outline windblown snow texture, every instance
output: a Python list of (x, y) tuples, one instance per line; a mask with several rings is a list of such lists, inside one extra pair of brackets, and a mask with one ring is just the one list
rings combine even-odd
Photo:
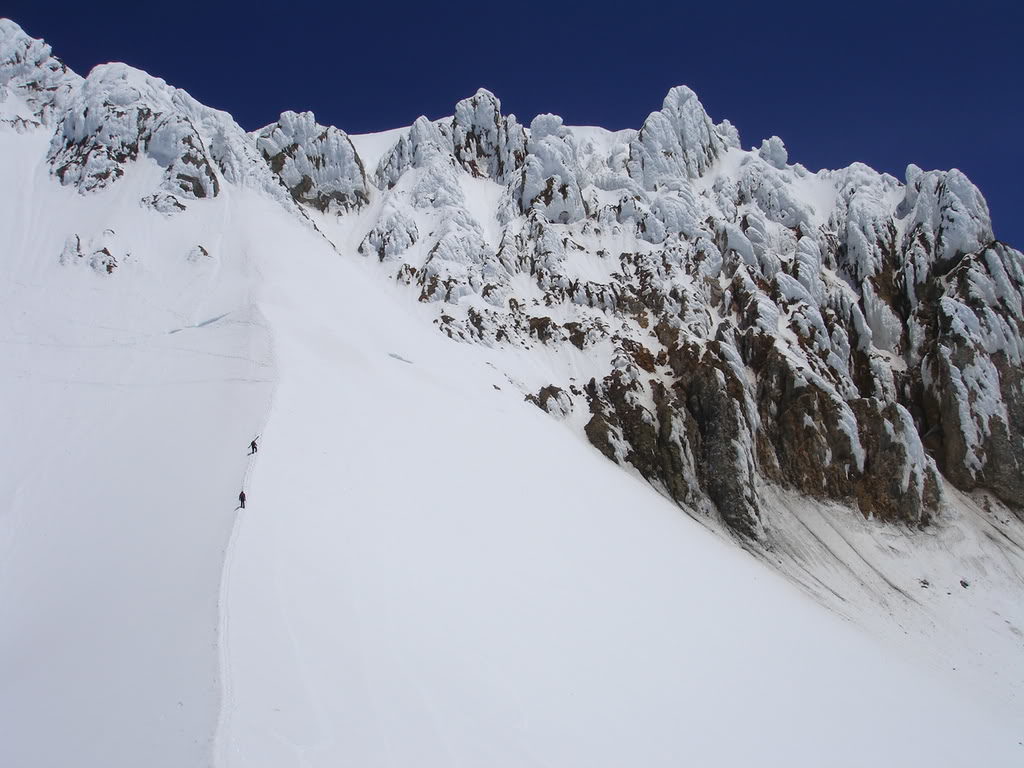
[[(76, 755), (127, 754), (134, 764), (406, 764), (678, 764), (680, 754), (706, 763), (769, 759), (753, 746), (778, 738), (780, 763), (834, 762), (822, 747), (840, 738), (817, 704), (789, 697), (776, 719), (772, 699), (804, 662), (821, 675), (823, 696), (845, 692), (879, 737), (850, 753), (860, 763), (923, 756), (899, 728), (928, 730), (935, 758), (985, 754), (954, 738), (957, 728), (992, 749), (988, 764), (1009, 764), (1022, 754), (973, 696), (985, 688), (1011, 713), (1019, 702), (1024, 470), (1024, 255), (994, 238), (985, 199), (962, 173), (908, 167), (902, 181), (861, 165), (809, 172), (774, 135), (746, 150), (729, 120), (713, 121), (690, 88), (676, 86), (637, 131), (570, 126), (548, 113), (521, 124), (485, 89), (455, 105), (453, 116), (359, 137), (292, 111), (254, 133), (161, 80), (122, 64), (104, 64), (82, 79), (11, 21), (0, 20), (0, 119), (7, 237), (4, 308), (11, 314), (9, 398), (26, 404), (11, 423), (45, 465), (11, 452), (4, 594), (16, 624), (49, 638), (69, 627), (86, 639), (46, 669), (28, 666), (11, 690), (47, 692), (16, 710), (25, 726), (12, 761), (62, 754), (46, 731), (50, 705), (60, 722), (73, 722), (88, 690), (130, 734), (123, 742), (83, 720), (62, 735)], [(914, 703), (887, 709), (885, 666), (780, 578), (761, 585), (755, 568), (668, 508), (729, 536), (839, 612), (947, 670), (968, 659), (966, 706), (930, 711), (931, 693), (900, 671), (892, 683)], [(621, 695), (658, 721), (652, 740), (601, 707)], [(707, 678), (687, 678), (672, 651), (684, 639), (696, 659), (730, 648)], [(142, 413), (166, 443), (129, 473), (103, 458), (102, 446), (131, 463), (150, 438)], [(234, 533), (217, 505), (238, 495), (237, 481), (257, 483)], [(268, 418), (255, 472), (219, 456), (246, 445)], [(711, 720), (686, 702), (687, 686), (719, 691), (727, 686)], [(865, 662), (866, 678), (832, 677), (834, 646)], [(700, 721), (719, 744), (695, 751), (678, 724)], [(125, 621), (142, 594), (167, 603), (155, 620)], [(665, 664), (603, 663), (628, 646)], [(605, 623), (609, 609), (624, 611), (647, 636)], [(736, 625), (720, 636), (697, 631), (719, 623), (718, 605)], [(499, 594), (511, 618), (479, 619)], [(5, 659), (28, 653), (7, 625)], [(523, 636), (537, 656), (528, 664), (508, 638)], [(634, 566), (613, 565), (635, 534)], [(88, 508), (64, 512), (78, 483)], [(335, 476), (358, 502), (337, 506)], [(152, 510), (141, 502), (156, 485), (169, 485)], [(521, 545), (521, 558), (494, 544), (504, 534)], [(571, 596), (563, 579), (611, 604)], [(180, 454), (187, 451), (187, 474), (168, 475)], [(747, 619), (763, 599), (778, 614)], [(102, 598), (90, 622), (86, 586)], [(433, 626), (469, 628), (461, 637), (435, 633)], [(773, 655), (762, 663), (748, 650), (759, 642)], [(62, 485), (37, 465), (79, 479)], [(568, 634), (537, 640), (551, 622)], [(443, 564), (471, 561), (475, 576)], [(793, 739), (795, 722), (817, 736)], [(751, 739), (729, 739), (729, 722)], [(174, 656), (164, 677), (151, 668)]]

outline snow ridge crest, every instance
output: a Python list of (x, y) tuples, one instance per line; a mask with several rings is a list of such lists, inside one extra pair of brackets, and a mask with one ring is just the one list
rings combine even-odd
[(216, 197), (230, 184), (258, 189), (325, 233), (340, 233), (419, 301), (435, 305), (437, 327), (459, 341), (536, 351), (545, 378), (523, 386), (526, 398), (582, 434), (611, 461), (629, 465), (690, 513), (718, 519), (743, 538), (766, 539), (774, 534), (761, 497), (769, 484), (848, 503), (866, 516), (923, 525), (940, 512), (942, 477), (963, 489), (985, 488), (1012, 505), (1024, 498), (1024, 256), (994, 239), (988, 208), (979, 190), (960, 171), (925, 171), (909, 165), (904, 182), (861, 165), (812, 173), (792, 160), (783, 140), (773, 136), (745, 151), (731, 122), (714, 123), (691, 88), (678, 85), (635, 132), (568, 126), (556, 115), (538, 115), (525, 127), (485, 88), (456, 104), (451, 118), (418, 118), (370, 168), (360, 155), (361, 138), (318, 123), (312, 113), (283, 112), (277, 122), (248, 135), (227, 115), (199, 104), (186, 93), (124, 64), (99, 65), (83, 80), (9, 20), (0, 20), (0, 128), (53, 131), (46, 162), (56, 180), (85, 194), (100, 194), (145, 160), (161, 168), (160, 187), (144, 199), (163, 216)]

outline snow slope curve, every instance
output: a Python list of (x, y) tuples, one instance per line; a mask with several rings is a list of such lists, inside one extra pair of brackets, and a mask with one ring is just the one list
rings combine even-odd
[(587, 444), (531, 406), (490, 362), (493, 350), (448, 343), (368, 267), (313, 241), (263, 265), (261, 303), (276, 340), (279, 381), (230, 575), (230, 630), (226, 637), (232, 702), (219, 739), (218, 766), (525, 766), (914, 764), (963, 765), (983, 756), (988, 765), (1014, 765), (1022, 754), (1010, 714), (930, 673), (821, 607), (740, 551), (717, 539), (636, 478), (611, 471)]
[[(246, 466), (246, 447), (268, 409), (274, 373), (267, 328), (253, 302), (252, 244), (234, 216), (239, 207), (233, 190), (175, 221), (137, 202), (160, 172), (158, 167), (137, 167), (115, 188), (87, 198), (55, 183), (42, 166), (46, 136), (0, 133), (0, 230), (6, 234), (0, 262), (0, 312), (3, 318), (0, 399), (4, 437), (0, 450), (0, 669), (0, 764), (20, 768), (81, 764), (172, 766), (208, 764), (219, 706), (218, 595), (223, 559)], [(85, 253), (61, 264), (67, 238), (82, 244)]]
[[(922, 339), (899, 332), (892, 287), (930, 318), (935, 298), (917, 288), (959, 259), (940, 304), (948, 362), (938, 379), (999, 399), (973, 359), (1014, 371), (1020, 254), (991, 241), (984, 200), (960, 174), (908, 170), (906, 186), (860, 166), (816, 175), (791, 165), (780, 139), (745, 153), (728, 123), (713, 125), (689, 89), (675, 89), (639, 133), (570, 128), (549, 114), (523, 128), (484, 90), (457, 106), (455, 118), (352, 140), (308, 118), (261, 157), (255, 136), (160, 80), (119, 64), (98, 68), (83, 82), (9, 21), (0, 21), (0, 292), (5, 473), (0, 478), (0, 765), (668, 765), (1019, 764), (1021, 535), (1000, 506), (957, 494), (925, 534), (883, 524), (757, 481), (753, 452), (746, 480), (712, 462), (719, 511), (759, 557), (792, 578), (788, 581), (684, 515), (656, 487), (712, 528), (717, 520), (681, 462), (663, 479), (641, 455), (663, 387), (642, 383), (641, 369), (690, 388), (706, 408), (704, 427), (747, 408), (754, 376), (775, 373), (783, 389), (819, 388), (813, 411), (837, 430), (811, 465), (844, 493), (831, 451), (842, 446), (848, 469), (883, 468), (862, 504), (905, 502), (881, 517), (923, 522), (938, 508), (938, 475), (913, 415), (896, 402), (895, 379)], [(1020, 437), (991, 429), (945, 462), (980, 462), (961, 487), (1011, 487), (1020, 479), (991, 473)], [(715, 435), (718, 449), (753, 437), (735, 417)], [(650, 322), (664, 295), (683, 328)], [(362, 174), (356, 206), (328, 204)], [(736, 348), (722, 324), (734, 323), (758, 343)], [(839, 325), (824, 330), (819, 305), (827, 294)], [(250, 496), (244, 515), (233, 509), (240, 485)], [(847, 370), (850, 359), (871, 376), (857, 384)], [(796, 331), (816, 341), (813, 356), (801, 351)], [(855, 357), (843, 325), (864, 338)], [(833, 370), (837, 387), (802, 366)], [(670, 144), (678, 167), (654, 157)], [(714, 397), (728, 375), (736, 396)], [(245, 447), (262, 432), (258, 463)], [(626, 468), (614, 472), (590, 442)]]

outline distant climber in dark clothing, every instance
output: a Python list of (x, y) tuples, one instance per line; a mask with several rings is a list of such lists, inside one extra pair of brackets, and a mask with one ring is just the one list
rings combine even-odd
[(256, 439), (255, 439), (251, 441), (250, 448), (250, 454), (254, 454), (257, 453), (258, 448)]
[(240, 503), (240, 508), (245, 509), (246, 494), (243, 489), (240, 493), (238, 498)]

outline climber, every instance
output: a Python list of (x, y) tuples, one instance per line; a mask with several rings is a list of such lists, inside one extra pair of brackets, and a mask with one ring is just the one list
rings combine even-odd
[(250, 444), (250, 455), (257, 453), (258, 448), (257, 445), (257, 439), (252, 440)]
[(238, 499), (239, 499), (241, 509), (245, 509), (246, 494), (243, 489), (239, 495)]

